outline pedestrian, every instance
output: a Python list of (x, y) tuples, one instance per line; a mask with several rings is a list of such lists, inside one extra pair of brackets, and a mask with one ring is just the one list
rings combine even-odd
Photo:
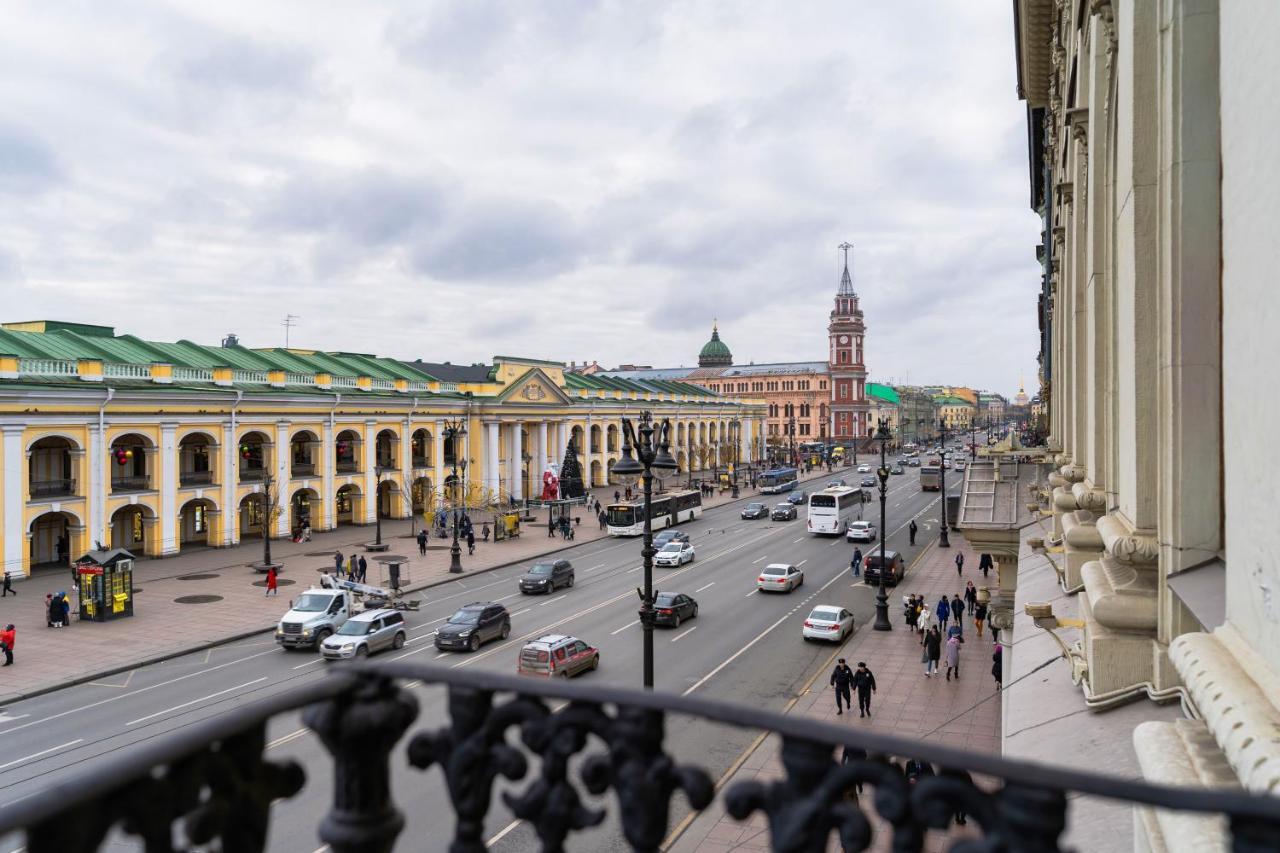
[(972, 581), (968, 581), (966, 587), (963, 598), (966, 604), (967, 608), (970, 613), (974, 612), (977, 602), (977, 597), (976, 588)]
[(360, 555), (357, 565), (358, 575), (357, 581), (362, 584), (366, 582), (367, 572), (367, 562), (364, 556)]
[(469, 530), (467, 534), (466, 539), (468, 550), (468, 555), (473, 555), (475, 548), (475, 539), (474, 532)]
[(992, 656), (993, 664), (991, 670), (992, 675), (996, 682), (998, 691), (1002, 689), (1002, 646), (996, 642)]
[(935, 612), (939, 624), (942, 629), (946, 629), (951, 613), (950, 603), (944, 593), (935, 608)]
[(417, 536), (417, 540), (420, 556), (426, 556), (427, 546), (427, 535), (425, 530), (420, 530)]
[(274, 593), (278, 596), (277, 572), (275, 566), (269, 566), (266, 578), (264, 597), (268, 596)]
[(47, 623), (47, 627), (51, 628), (54, 627), (53, 621), (54, 609), (52, 603), (52, 594), (46, 594), (45, 604)]
[(914, 546), (918, 528), (914, 519), (912, 519), (909, 524), (908, 528), (909, 538), (909, 544)]
[(859, 662), (858, 667), (852, 678), (852, 685), (857, 693), (860, 712), (860, 716), (871, 717), (871, 694), (876, 691), (876, 684), (874, 676), (868, 668), (866, 662)]
[(920, 644), (922, 647), (927, 639), (927, 632), (936, 625), (936, 616), (934, 611), (926, 605), (922, 595), (918, 602), (918, 614), (916, 623), (917, 631), (920, 635)]
[(941, 656), (942, 639), (940, 631), (935, 626), (930, 628), (926, 634), (922, 659), (924, 665), (925, 677), (929, 677), (938, 670), (939, 661)]
[(555, 532), (555, 525), (554, 521), (550, 520), (548, 522), (548, 538), (554, 538)]
[(0, 632), (0, 649), (2, 649), (5, 657), (5, 662), (2, 666), (8, 666), (13, 664), (13, 651), (15, 643), (16, 631), (14, 624), (7, 624), (3, 632)]
[(980, 639), (983, 635), (983, 631), (984, 623), (987, 617), (988, 608), (985, 603), (979, 603), (974, 606), (973, 614), (977, 635)]
[(334, 555), (335, 571), (335, 576), (339, 576), (342, 574), (344, 561), (344, 556), (339, 549)]
[(55, 594), (49, 597), (48, 602), (48, 618), (50, 627), (59, 628), (63, 626), (63, 612), (60, 596)]
[(837, 664), (830, 677), (830, 685), (834, 688), (838, 715), (843, 715), (843, 706), (852, 709), (850, 690), (854, 676), (853, 672), (846, 662), (844, 657), (838, 659)]
[(571, 526), (567, 526), (567, 537), (569, 541), (574, 541), (576, 533), (575, 527)]
[(607, 525), (607, 515), (602, 509), (598, 514), (598, 521), (600, 530), (605, 530)]
[(860, 576), (861, 565), (863, 557), (863, 555), (860, 548), (855, 548), (851, 562), (852, 576), (856, 578)]
[(61, 626), (70, 626), (70, 603), (66, 591), (59, 591), (57, 598), (60, 602), (60, 612)]
[(991, 628), (993, 643), (998, 643), (999, 639), (1000, 629), (993, 624)]
[(957, 552), (954, 560), (957, 570), (957, 575), (961, 577), (964, 563), (964, 554), (961, 552)]
[(349, 556), (347, 576), (349, 580), (356, 580), (358, 577), (358, 555), (354, 552)]
[(959, 633), (963, 633), (963, 615), (965, 611), (965, 605), (958, 595), (953, 595), (950, 606), (951, 617), (955, 627), (959, 628)]
[(915, 785), (922, 777), (935, 775), (932, 766), (915, 758), (906, 761), (904, 768), (904, 775), (909, 785)]
[(10, 574), (6, 571), (4, 574), (2, 592), (0, 592), (0, 597), (5, 597), (12, 592), (16, 597), (16, 591), (13, 590), (11, 584), (11, 579)]
[(954, 635), (949, 637), (946, 643), (946, 664), (947, 668), (946, 679), (950, 682), (953, 670), (957, 681), (959, 680), (959, 659), (960, 647), (964, 642), (963, 637), (959, 635)]
[(980, 557), (979, 568), (982, 572), (985, 579), (989, 571), (994, 567), (992, 556), (988, 553), (983, 553)]
[(910, 594), (904, 601), (904, 624), (909, 630), (914, 628), (917, 613), (916, 604), (916, 598), (914, 594)]
[[(854, 764), (865, 762), (869, 756), (865, 749), (846, 745), (842, 748), (841, 759), (841, 765)], [(864, 783), (857, 781), (845, 788), (844, 795), (845, 800), (857, 801), (858, 795), (862, 793)]]

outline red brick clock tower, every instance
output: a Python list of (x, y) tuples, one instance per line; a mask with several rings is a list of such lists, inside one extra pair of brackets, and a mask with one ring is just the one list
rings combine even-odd
[(855, 439), (864, 438), (873, 426), (869, 422), (869, 404), (865, 396), (866, 369), (864, 362), (864, 344), (865, 328), (857, 294), (854, 290), (848, 264), (848, 251), (853, 246), (846, 242), (839, 247), (844, 253), (844, 269), (830, 316), (829, 331), (829, 369), (831, 380), (831, 423), (828, 429), (835, 445), (852, 445)]

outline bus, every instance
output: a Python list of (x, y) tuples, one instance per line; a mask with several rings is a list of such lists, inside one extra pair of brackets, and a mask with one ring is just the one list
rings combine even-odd
[(922, 491), (937, 491), (941, 489), (942, 485), (942, 470), (940, 466), (936, 464), (930, 464), (920, 467), (920, 484)]
[(855, 509), (859, 512), (864, 499), (861, 489), (849, 487), (830, 487), (810, 495), (808, 505), (807, 530), (812, 533), (840, 535), (845, 533), (849, 523), (855, 516)]
[(775, 494), (793, 490), (796, 486), (798, 473), (796, 468), (776, 468), (761, 473), (757, 479), (762, 494)]
[[(655, 531), (699, 517), (702, 513), (702, 498), (699, 490), (680, 490), (652, 496), (650, 507), (651, 530)], [(608, 534), (612, 536), (634, 536), (643, 534), (645, 517), (643, 497), (629, 502), (606, 505), (606, 522)]]

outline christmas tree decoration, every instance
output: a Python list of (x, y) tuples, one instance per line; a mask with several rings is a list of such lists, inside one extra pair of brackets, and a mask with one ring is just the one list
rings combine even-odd
[(582, 498), (585, 493), (581, 467), (573, 444), (569, 443), (565, 453), (560, 473), (559, 488), (561, 499), (569, 499)]

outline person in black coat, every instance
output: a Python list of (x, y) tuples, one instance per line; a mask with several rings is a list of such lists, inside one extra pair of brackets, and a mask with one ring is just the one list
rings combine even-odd
[(852, 685), (854, 674), (844, 658), (840, 658), (830, 677), (830, 683), (835, 689), (836, 702), (838, 715), (843, 713), (843, 707), (852, 708), (850, 689)]
[(993, 663), (991, 672), (997, 684), (997, 690), (1002, 689), (1002, 646), (996, 642), (992, 657)]
[(909, 545), (915, 545), (915, 539), (917, 534), (918, 528), (914, 519), (911, 519), (908, 529), (909, 535)]
[(876, 684), (874, 676), (868, 668), (865, 662), (859, 662), (858, 667), (852, 677), (852, 685), (857, 693), (860, 712), (860, 716), (871, 717), (871, 694), (876, 691)]
[(984, 553), (980, 555), (979, 569), (982, 571), (984, 578), (987, 577), (988, 572), (993, 568), (993, 559), (989, 553)]
[(954, 624), (960, 628), (961, 634), (963, 630), (963, 615), (966, 608), (964, 603), (958, 595), (953, 595), (950, 604), (951, 617)]
[(936, 626), (929, 629), (925, 636), (924, 643), (925, 650), (924, 658), (925, 678), (937, 673), (940, 658), (942, 641), (940, 630)]

